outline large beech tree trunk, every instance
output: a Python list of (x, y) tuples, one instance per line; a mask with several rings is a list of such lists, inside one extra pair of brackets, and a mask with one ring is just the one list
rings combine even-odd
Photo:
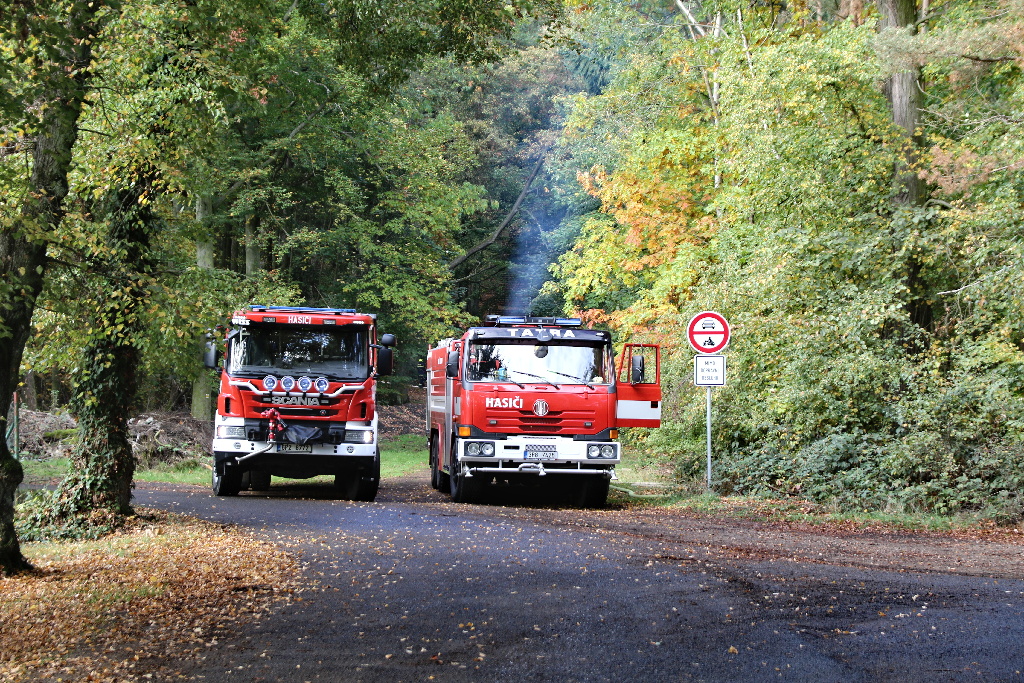
[(137, 177), (123, 188), (108, 195), (103, 213), (107, 220), (106, 252), (98, 255), (91, 267), (103, 274), (97, 290), (92, 328), (98, 331), (85, 348), (71, 407), (78, 420), (79, 440), (68, 476), (62, 481), (50, 514), (52, 523), (58, 527), (84, 513), (106, 512), (117, 515), (130, 513), (131, 489), (135, 463), (128, 430), (128, 421), (134, 408), (137, 384), (136, 373), (140, 356), (137, 343), (142, 327), (142, 312), (146, 302), (151, 266), (149, 246), (154, 217), (151, 204), (139, 199), (152, 192), (152, 177)]
[[(885, 93), (889, 102), (893, 122), (906, 132), (906, 144), (903, 158), (896, 170), (896, 210), (921, 207), (928, 197), (923, 181), (914, 168), (920, 152), (922, 141), (918, 129), (921, 111), (922, 91), (920, 68), (898, 72), (888, 79), (884, 85)], [(909, 256), (905, 268), (905, 282), (909, 297), (904, 308), (911, 322), (921, 329), (930, 330), (933, 322), (932, 306), (928, 301), (927, 288), (922, 276), (923, 265), (915, 256)], [(879, 0), (879, 8), (881, 16), (880, 28), (911, 28), (915, 33), (918, 16), (917, 0)]]
[[(0, 230), (0, 423), (6, 430), (6, 418), (14, 390), (21, 375), (20, 367), (24, 346), (28, 339), (36, 300), (42, 288), (47, 246), (63, 217), (62, 204), (68, 192), (68, 174), (87, 85), (93, 44), (99, 28), (95, 21), (96, 15), (107, 4), (101, 0), (75, 0), (66, 7), (66, 21), (58, 30), (53, 30), (52, 17), (40, 16), (31, 3), (12, 7), (0, 30), (0, 36), (24, 45), (26, 32), (42, 45), (51, 48), (49, 61), (43, 62), (34, 54), (40, 86), (37, 100), (23, 103), (27, 119), (31, 110), (39, 113), (31, 151), (29, 189), (14, 221)], [(23, 477), (22, 467), (11, 455), (4, 439), (0, 439), (0, 573), (14, 572), (27, 567), (13, 525), (15, 492)], [(14, 29), (19, 35), (8, 35)]]

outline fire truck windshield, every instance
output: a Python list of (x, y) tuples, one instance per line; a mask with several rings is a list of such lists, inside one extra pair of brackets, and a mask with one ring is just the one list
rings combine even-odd
[(339, 380), (365, 380), (369, 375), (367, 331), (366, 327), (342, 326), (334, 328), (320, 327), (315, 328), (280, 325), (252, 325), (241, 329), (231, 340), (228, 361), (228, 373), (233, 374), (252, 375), (300, 373), (320, 375)]
[(613, 381), (612, 361), (610, 347), (605, 344), (575, 344), (556, 341), (551, 343), (490, 341), (486, 343), (471, 342), (469, 347), (467, 377), (468, 381), (527, 383), (534, 383), (538, 380), (542, 383), (557, 385), (572, 384), (607, 384)]

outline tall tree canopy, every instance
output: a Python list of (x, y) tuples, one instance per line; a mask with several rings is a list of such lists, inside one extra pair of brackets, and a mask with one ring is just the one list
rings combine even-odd
[[(563, 143), (576, 161), (581, 185), (601, 202), (601, 209), (587, 218), (573, 247), (562, 256), (547, 287), (592, 320), (605, 322), (622, 333), (657, 339), (675, 349), (669, 362), (668, 427), (649, 437), (649, 447), (677, 454), (682, 471), (699, 469), (703, 408), (690, 386), (684, 326), (693, 313), (712, 307), (735, 323), (728, 387), (721, 391), (715, 423), (720, 486), (746, 492), (798, 493), (841, 504), (948, 510), (987, 506), (993, 514), (1019, 516), (1023, 469), (1014, 454), (1024, 438), (1024, 325), (1014, 284), (1021, 276), (1020, 48), (1021, 8), (1018, 3), (890, 3), (851, 12), (851, 7), (778, 8), (679, 2), (677, 16), (640, 50), (617, 59), (606, 90), (576, 99)], [(608, 15), (633, 26), (668, 5), (644, 8), (599, 2), (579, 20), (605, 26)]]
[[(522, 17), (551, 8), (545, 0), (514, 2), (445, 1), (395, 5), (369, 0), (322, 2), (243, 0), (227, 2), (173, 0), (148, 2), (16, 2), (0, 28), (1, 187), (4, 198), (0, 252), (3, 273), (0, 315), (0, 414), (6, 414), (40, 295), (45, 297), (30, 358), (71, 369), (77, 385), (74, 407), (91, 439), (81, 439), (82, 476), (70, 480), (58, 497), (76, 511), (98, 502), (118, 512), (127, 508), (132, 458), (122, 437), (137, 385), (131, 373), (139, 360), (150, 373), (175, 363), (198, 374), (193, 352), (201, 331), (253, 297), (304, 298), (311, 303), (376, 307), (394, 324), (432, 335), (460, 314), (449, 301), (437, 249), (458, 250), (451, 241), (461, 219), (483, 207), (482, 191), (465, 180), (468, 158), (460, 125), (449, 118), (410, 120), (395, 89), (425, 57), (447, 53), (469, 61), (493, 57)], [(24, 565), (12, 524), (13, 498), (22, 470), (0, 444), (0, 560), (5, 571)], [(72, 333), (57, 340), (48, 336), (53, 329)], [(437, 309), (439, 324), (424, 314)], [(244, 250), (247, 279), (240, 278)], [(109, 394), (117, 378), (118, 401)], [(71, 344), (81, 355), (58, 348)]]

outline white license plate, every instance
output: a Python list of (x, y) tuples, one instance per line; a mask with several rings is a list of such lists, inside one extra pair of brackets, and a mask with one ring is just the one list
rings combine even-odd
[(526, 450), (523, 457), (527, 460), (553, 460), (557, 458), (557, 453), (550, 451), (536, 451)]
[(312, 445), (281, 444), (277, 444), (276, 452), (281, 453), (312, 453)]

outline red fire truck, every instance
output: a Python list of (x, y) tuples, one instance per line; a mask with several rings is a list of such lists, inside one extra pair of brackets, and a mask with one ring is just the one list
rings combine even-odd
[[(319, 475), (334, 475), (335, 489), (339, 499), (374, 501), (379, 485), (380, 457), (377, 439), (376, 378), (392, 373), (394, 336), (384, 333), (377, 344), (376, 316), (347, 309), (253, 306), (234, 313), (226, 335), (213, 441), (213, 492), (220, 496), (236, 496), (242, 489), (268, 490), (272, 476), (304, 479)], [(206, 367), (217, 368), (220, 350), (210, 341), (205, 358)]]
[(430, 451), (431, 483), (434, 488), (449, 491), (454, 502), (471, 502), (486, 498), (491, 483), (537, 482), (539, 477), (556, 477), (576, 504), (591, 507), (604, 505), (621, 453), (617, 430), (622, 427), (656, 427), (660, 425), (660, 347), (647, 344), (626, 344), (616, 373), (610, 332), (582, 328), (580, 319), (503, 316), (488, 316), (488, 326), (469, 328), (461, 338), (441, 341), (427, 353), (427, 429)]

